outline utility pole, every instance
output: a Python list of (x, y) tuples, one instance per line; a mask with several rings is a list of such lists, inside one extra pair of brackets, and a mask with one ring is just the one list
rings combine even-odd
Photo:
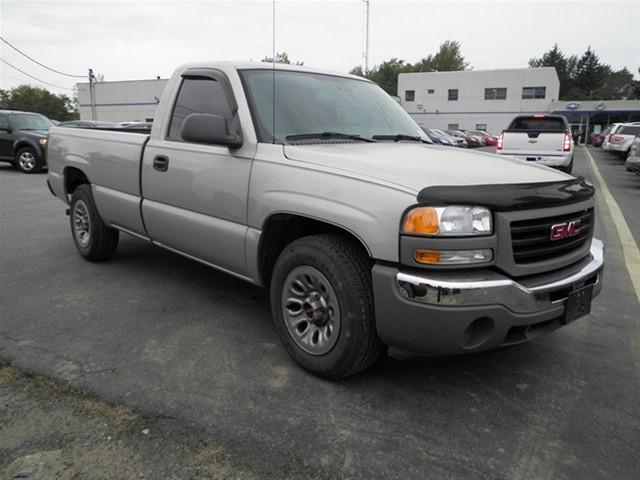
[(365, 40), (364, 63), (364, 72), (366, 76), (369, 71), (369, 37), (370, 15), (370, 0), (363, 0), (365, 4), (366, 19), (365, 34)]
[(93, 70), (90, 68), (88, 72), (90, 96), (91, 114), (91, 119), (96, 121), (95, 93), (94, 86), (94, 82), (95, 76), (94, 78)]

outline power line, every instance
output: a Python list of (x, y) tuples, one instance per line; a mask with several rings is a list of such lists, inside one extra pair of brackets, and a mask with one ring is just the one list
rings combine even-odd
[(41, 83), (57, 88), (65, 90), (73, 91), (73, 89), (68, 88), (53, 84), (50, 83), (42, 80), (16, 67), (1, 57), (0, 60), (1, 61), (14, 69), (31, 78)]
[(86, 75), (74, 75), (59, 71), (48, 66), (36, 60), (20, 50), (5, 39), (0, 36), (0, 40), (16, 51), (30, 60), (46, 69), (65, 76), (76, 78), (86, 78)]

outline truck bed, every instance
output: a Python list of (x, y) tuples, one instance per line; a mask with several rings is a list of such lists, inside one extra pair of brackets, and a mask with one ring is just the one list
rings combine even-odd
[[(110, 224), (112, 218), (120, 218), (119, 226), (137, 234), (144, 235), (144, 229), (139, 207), (141, 199), (140, 167), (144, 147), (149, 138), (148, 134), (135, 133), (112, 130), (84, 129), (57, 127), (50, 129), (48, 147), (49, 179), (51, 188), (58, 197), (66, 200), (66, 193), (64, 185), (64, 169), (77, 167), (89, 180), (101, 215), (106, 224)], [(126, 212), (126, 219), (122, 220), (123, 212)]]

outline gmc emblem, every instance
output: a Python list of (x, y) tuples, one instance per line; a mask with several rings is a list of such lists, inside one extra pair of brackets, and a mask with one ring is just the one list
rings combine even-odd
[(559, 240), (576, 236), (580, 233), (581, 220), (575, 220), (564, 223), (552, 225), (550, 233), (550, 240), (553, 241)]

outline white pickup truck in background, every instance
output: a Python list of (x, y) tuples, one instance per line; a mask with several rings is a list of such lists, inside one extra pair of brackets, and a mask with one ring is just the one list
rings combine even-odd
[(496, 153), (557, 168), (567, 173), (571, 173), (573, 165), (573, 144), (568, 123), (565, 117), (558, 115), (535, 114), (533, 115), (520, 115), (514, 118), (508, 128), (501, 133), (498, 139)]

